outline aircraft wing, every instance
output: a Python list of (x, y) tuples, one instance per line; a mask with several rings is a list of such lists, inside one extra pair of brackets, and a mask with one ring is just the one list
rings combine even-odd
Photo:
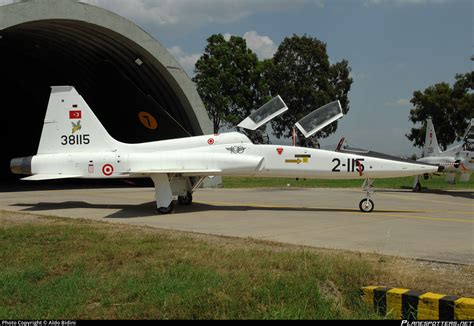
[(45, 180), (62, 179), (69, 178), (75, 178), (82, 177), (82, 175), (77, 175), (59, 174), (36, 174), (31, 176), (20, 179), (23, 180), (34, 181)]
[(161, 153), (162, 157), (159, 161), (147, 155), (137, 154), (130, 159), (133, 163), (128, 169), (123, 171), (122, 174), (132, 176), (137, 175), (142, 176), (160, 174), (180, 174), (188, 176), (203, 176), (216, 175), (224, 173), (245, 172), (251, 172), (260, 169), (264, 164), (264, 158), (260, 156), (231, 154), (233, 150), (238, 152), (239, 148), (243, 153), (246, 149), (246, 146), (235, 146), (236, 148), (231, 147), (225, 148), (229, 151), (226, 153), (213, 153), (197, 151), (170, 151)]
[(148, 170), (134, 170), (127, 173), (131, 175), (131, 176), (135, 175), (152, 174), (178, 174), (176, 173), (183, 174), (196, 176), (199, 175), (207, 175), (205, 176), (216, 174), (222, 172), (222, 170), (214, 169), (203, 169), (197, 170), (199, 169), (150, 169)]

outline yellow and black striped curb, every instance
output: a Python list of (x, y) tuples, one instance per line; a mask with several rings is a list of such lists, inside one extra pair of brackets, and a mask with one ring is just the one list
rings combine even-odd
[(429, 292), (425, 293), (419, 293), (408, 289), (400, 288), (393, 288), (378, 286), (367, 286), (362, 288), (362, 292), (364, 300), (371, 305), (373, 305), (376, 312), (384, 316), (388, 315), (393, 318), (407, 320), (474, 320), (474, 298), (459, 297)]

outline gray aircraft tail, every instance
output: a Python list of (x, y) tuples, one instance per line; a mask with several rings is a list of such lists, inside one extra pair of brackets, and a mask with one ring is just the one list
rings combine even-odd
[(428, 157), (440, 155), (441, 151), (439, 147), (435, 131), (433, 123), (431, 118), (430, 118), (428, 119), (427, 120), (427, 125), (426, 130), (425, 143), (423, 149), (423, 157)]

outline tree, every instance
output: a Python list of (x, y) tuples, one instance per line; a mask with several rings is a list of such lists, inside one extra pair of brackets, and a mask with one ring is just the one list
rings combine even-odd
[(244, 39), (237, 36), (231, 36), (227, 42), (221, 34), (214, 34), (207, 39), (208, 43), (203, 54), (197, 62), (195, 70), (196, 74), (193, 80), (202, 99), (209, 115), (213, 122), (215, 134), (225, 124), (235, 126), (268, 98), (268, 88), (263, 79), (263, 66), (254, 53), (248, 48)]
[[(349, 101), (347, 96), (353, 80), (348, 76), (351, 70), (346, 59), (331, 65), (326, 50), (326, 44), (316, 38), (305, 36), (294, 35), (284, 39), (271, 61), (265, 63), (265, 76), (268, 82), (272, 95), (280, 95), (290, 109), (283, 116), (271, 121), (275, 136), (279, 138), (284, 136), (291, 137), (292, 128), (298, 120), (319, 107), (337, 99), (340, 101), (344, 114), (349, 111)], [(337, 122), (334, 122), (316, 134), (316, 138), (324, 138), (335, 132), (337, 128)], [(303, 137), (299, 137), (298, 143), (302, 145), (306, 141)]]
[(474, 118), (474, 95), (472, 92), (474, 89), (474, 72), (469, 73), (456, 75), (456, 81), (453, 87), (444, 82), (436, 84), (427, 88), (423, 91), (414, 91), (411, 101), (415, 108), (410, 111), (409, 120), (415, 124), (419, 122), (423, 124), (420, 128), (412, 128), (411, 133), (406, 135), (409, 140), (414, 142), (414, 146), (423, 147), (425, 139), (426, 127), (425, 122), (427, 118), (431, 117), (436, 131), (437, 140), (444, 151), (450, 143), (461, 140), (470, 119)]

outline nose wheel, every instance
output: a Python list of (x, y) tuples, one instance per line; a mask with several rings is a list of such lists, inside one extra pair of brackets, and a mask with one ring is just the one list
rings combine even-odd
[(362, 212), (372, 212), (374, 208), (374, 204), (372, 200), (367, 198), (366, 199), (362, 199), (359, 204), (359, 207)]
[(375, 192), (373, 185), (373, 181), (369, 179), (366, 179), (363, 184), (363, 189), (366, 193), (366, 198), (362, 199), (359, 204), (359, 207), (360, 211), (368, 213), (368, 212), (372, 212), (374, 208), (374, 202), (370, 199), (371, 195)]

